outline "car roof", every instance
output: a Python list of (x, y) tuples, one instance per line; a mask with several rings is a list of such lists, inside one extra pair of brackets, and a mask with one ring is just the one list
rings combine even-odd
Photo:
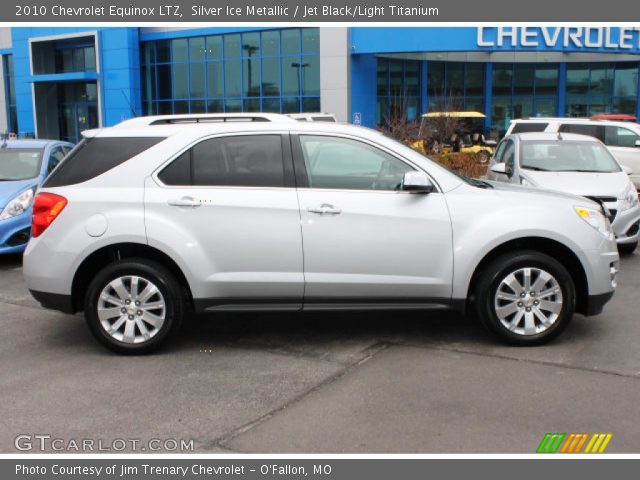
[(584, 117), (534, 117), (532, 118), (514, 119), (510, 121), (511, 124), (524, 123), (549, 123), (553, 122), (564, 123), (568, 123), (591, 124), (596, 125), (600, 124), (627, 127), (640, 127), (640, 124), (628, 121), (618, 120), (596, 119)]
[(57, 140), (41, 139), (15, 139), (6, 141), (6, 146), (1, 148), (43, 148), (51, 143), (65, 143)]
[(599, 140), (591, 136), (579, 134), (561, 132), (563, 133), (553, 132), (524, 132), (522, 133), (512, 134), (508, 137), (517, 137), (521, 142), (532, 141), (553, 141), (578, 142), (576, 141), (585, 142), (601, 143)]

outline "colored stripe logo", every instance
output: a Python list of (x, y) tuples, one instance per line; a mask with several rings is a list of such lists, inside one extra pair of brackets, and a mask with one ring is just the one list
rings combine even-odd
[(612, 433), (561, 433), (554, 432), (550, 433), (546, 433), (538, 447), (535, 453), (552, 454), (556, 453), (569, 454), (573, 453), (596, 454), (604, 453), (608, 445), (612, 438)]

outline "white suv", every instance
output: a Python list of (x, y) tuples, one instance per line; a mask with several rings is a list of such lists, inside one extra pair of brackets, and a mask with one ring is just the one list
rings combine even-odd
[(449, 171), (402, 144), (366, 128), (321, 122), (298, 122), (285, 116), (244, 114), (182, 117), (149, 117), (126, 121), (114, 127), (86, 132), (84, 140), (52, 174), (37, 195), (34, 203), (33, 236), (24, 256), (24, 274), (32, 294), (42, 305), (69, 313), (84, 310), (89, 327), (99, 341), (120, 353), (150, 352), (176, 331), (186, 313), (243, 310), (417, 309), (438, 308), (469, 309), (492, 331), (511, 344), (539, 344), (560, 334), (576, 310), (586, 315), (598, 314), (614, 292), (619, 259), (612, 229), (600, 206), (582, 197), (467, 179)]
[(640, 124), (626, 121), (594, 120), (586, 118), (547, 118), (546, 117), (512, 120), (506, 135), (519, 133), (540, 132), (555, 132), (581, 134), (596, 138), (606, 145), (618, 162), (629, 170), (630, 177), (637, 190), (640, 190)]

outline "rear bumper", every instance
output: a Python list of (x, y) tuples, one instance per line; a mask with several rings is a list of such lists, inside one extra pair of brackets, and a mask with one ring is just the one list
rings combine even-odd
[(31, 295), (40, 303), (42, 307), (63, 312), (63, 313), (72, 314), (76, 311), (74, 307), (71, 295), (67, 295), (59, 294), (30, 290)]
[(597, 315), (601, 313), (604, 307), (604, 305), (610, 301), (614, 294), (614, 290), (610, 292), (596, 295), (592, 295), (588, 296), (587, 303), (585, 310), (583, 313), (586, 316), (592, 316)]

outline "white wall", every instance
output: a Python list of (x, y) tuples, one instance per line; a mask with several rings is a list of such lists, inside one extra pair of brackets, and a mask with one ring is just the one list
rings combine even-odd
[[(0, 133), (4, 134), (7, 129), (7, 121), (6, 100), (4, 80), (3, 62), (0, 62)], [(4, 49), (11, 48), (12, 44), (11, 39), (11, 31), (9, 27), (0, 27), (0, 49)]]
[(334, 113), (338, 121), (349, 122), (350, 103), (349, 88), (349, 29), (345, 27), (321, 27), (320, 32), (320, 76), (321, 108), (322, 112)]

